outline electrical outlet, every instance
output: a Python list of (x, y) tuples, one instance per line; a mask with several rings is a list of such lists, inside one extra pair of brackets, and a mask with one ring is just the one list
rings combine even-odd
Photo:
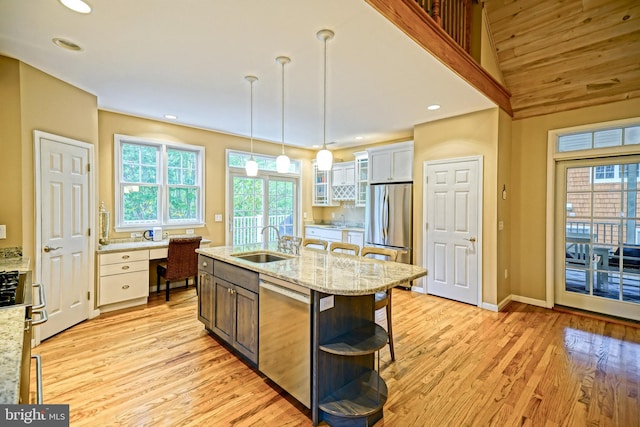
[(222, 214), (215, 214), (214, 217), (214, 221), (217, 222), (222, 222)]
[(304, 212), (303, 214), (303, 218), (306, 219), (307, 219), (307, 212)]
[(6, 225), (0, 225), (0, 239), (6, 239)]
[(194, 234), (194, 230), (192, 229), (186, 229), (185, 233), (188, 235), (190, 235)]
[(142, 237), (142, 233), (136, 232), (132, 232), (130, 235), (131, 238), (138, 238)]
[(331, 218), (334, 219), (335, 219), (335, 214), (333, 211), (331, 214)]

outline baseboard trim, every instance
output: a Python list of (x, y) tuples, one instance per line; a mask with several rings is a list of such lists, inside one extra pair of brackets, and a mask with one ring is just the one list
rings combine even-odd
[(512, 301), (514, 301), (545, 308), (548, 308), (546, 300), (540, 300), (522, 296), (512, 294), (511, 297), (510, 295)]
[(500, 311), (499, 310), (498, 306), (494, 304), (490, 304), (485, 302), (482, 302), (480, 306), (480, 308), (491, 311), (496, 312)]

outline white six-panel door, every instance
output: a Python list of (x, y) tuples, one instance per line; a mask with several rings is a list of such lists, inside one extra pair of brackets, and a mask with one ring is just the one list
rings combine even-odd
[(431, 294), (475, 305), (479, 305), (479, 263), (481, 244), (479, 217), (481, 182), (480, 183), (481, 157), (470, 159), (453, 159), (449, 161), (427, 162), (425, 170), (426, 216), (426, 253), (428, 273), (427, 280), (427, 291)]
[(92, 283), (91, 259), (89, 230), (90, 226), (90, 211), (89, 148), (75, 144), (64, 138), (37, 132), (36, 136), (39, 149), (39, 171), (40, 179), (38, 203), (40, 215), (38, 227), (40, 227), (40, 257), (41, 265), (40, 280), (45, 290), (49, 320), (40, 326), (40, 339), (43, 340), (88, 318), (89, 308), (89, 287)]

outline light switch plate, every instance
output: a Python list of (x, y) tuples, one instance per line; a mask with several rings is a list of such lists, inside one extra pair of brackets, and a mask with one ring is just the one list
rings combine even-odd
[(222, 214), (215, 214), (214, 217), (215, 222), (222, 222)]
[(194, 229), (186, 229), (185, 233), (188, 235), (190, 235), (194, 234)]
[(6, 239), (6, 225), (0, 225), (0, 239)]

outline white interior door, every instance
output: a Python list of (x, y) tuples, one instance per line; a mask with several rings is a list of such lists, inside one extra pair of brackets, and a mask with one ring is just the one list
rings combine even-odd
[(90, 247), (90, 183), (89, 160), (92, 152), (86, 143), (36, 131), (36, 148), (39, 155), (37, 159), (40, 182), (37, 191), (37, 209), (40, 214), (38, 220), (40, 250), (40, 281), (45, 290), (49, 320), (40, 327), (40, 339), (43, 340), (88, 318), (90, 291), (93, 283), (92, 258)]
[(425, 250), (428, 271), (427, 282), (427, 291), (431, 294), (471, 304), (478, 305), (481, 300), (480, 294), (481, 290), (480, 265), (482, 243), (481, 238), (480, 213), (481, 173), (481, 158), (474, 157), (469, 159), (453, 159), (445, 161), (427, 162), (425, 167), (426, 233)]

